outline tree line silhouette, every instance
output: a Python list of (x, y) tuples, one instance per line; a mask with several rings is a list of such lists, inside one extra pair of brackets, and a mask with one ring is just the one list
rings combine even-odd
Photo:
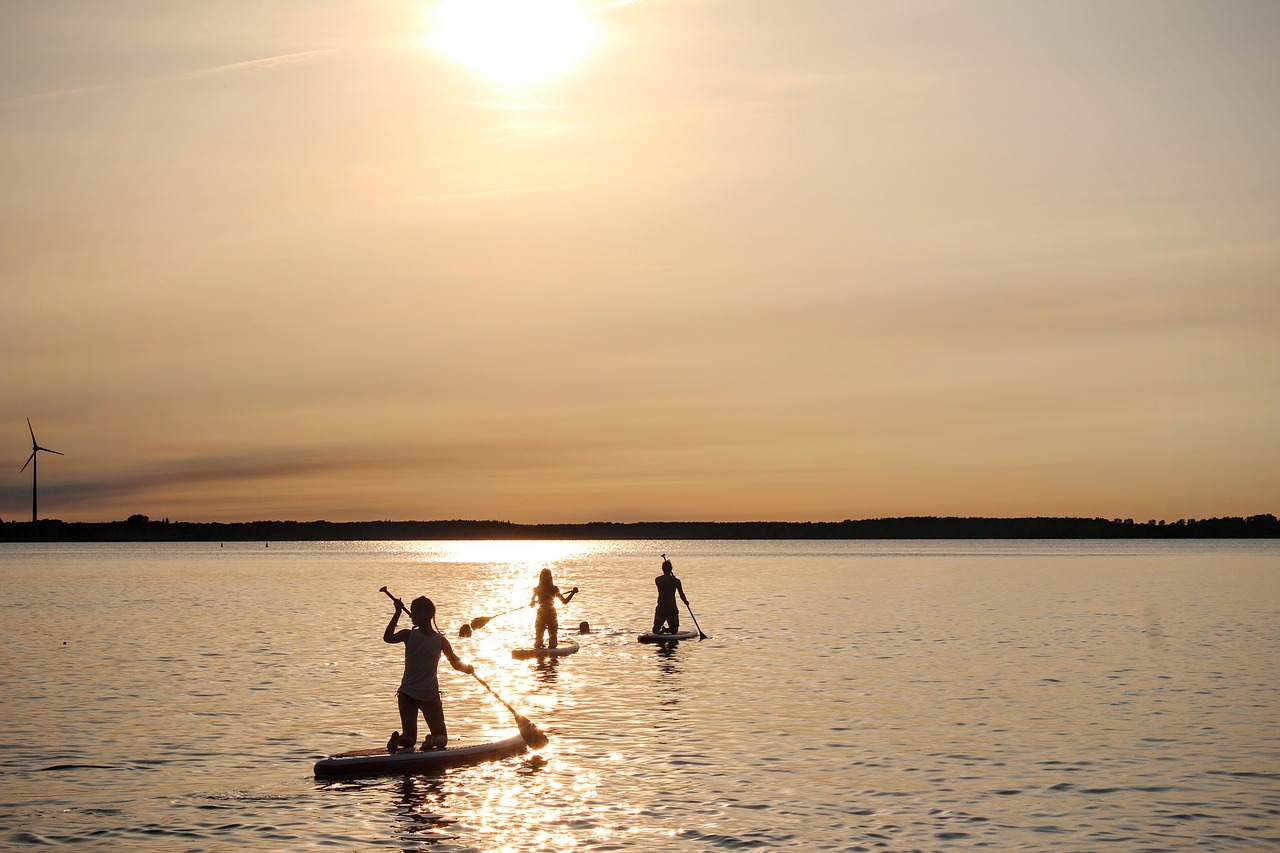
[(42, 519), (37, 530), (31, 522), (0, 522), (0, 541), (281, 541), (432, 540), (632, 539), (641, 540), (694, 539), (754, 540), (758, 539), (1136, 539), (1280, 538), (1280, 522), (1273, 514), (1136, 523), (1131, 519), (1075, 518), (902, 517), (831, 522), (591, 522), (568, 524), (522, 524), (505, 521), (462, 520), (333, 522), (319, 521), (188, 522), (153, 519), (139, 513), (122, 522), (67, 522), (55, 519)]

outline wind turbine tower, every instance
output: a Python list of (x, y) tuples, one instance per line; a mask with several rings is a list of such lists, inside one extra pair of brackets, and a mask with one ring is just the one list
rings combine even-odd
[(24, 471), (29, 464), (32, 468), (33, 472), (32, 513), (32, 521), (34, 526), (38, 526), (37, 482), (37, 475), (38, 453), (42, 451), (59, 455), (65, 455), (60, 452), (40, 446), (36, 439), (28, 417), (27, 421), (32, 442), (32, 453), (21, 470)]

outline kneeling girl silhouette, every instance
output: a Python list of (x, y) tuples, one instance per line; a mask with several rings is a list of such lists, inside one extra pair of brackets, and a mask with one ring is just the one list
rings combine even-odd
[(448, 739), (437, 675), (437, 666), (442, 653), (454, 670), (472, 675), (474, 668), (459, 659), (448, 641), (434, 625), (435, 605), (428, 597), (418, 597), (410, 604), (409, 612), (414, 628), (405, 630), (395, 630), (404, 607), (399, 600), (395, 600), (395, 611), (384, 632), (384, 641), (388, 643), (403, 643), (405, 647), (404, 672), (397, 696), (402, 731), (393, 732), (387, 746), (390, 752), (413, 748), (418, 732), (417, 717), (420, 711), (431, 733), (422, 742), (421, 750), (445, 748)]

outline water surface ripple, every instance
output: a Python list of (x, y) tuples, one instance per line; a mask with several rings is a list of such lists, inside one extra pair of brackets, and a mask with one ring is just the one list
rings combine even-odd
[[(988, 850), (1237, 851), (1280, 847), (1280, 582), (1280, 545), (1266, 542), (676, 542), (473, 542), (0, 545), (0, 606), (8, 636), (0, 654), (0, 847), (203, 851), (372, 849), (449, 851)], [(329, 752), (380, 744), (397, 724), (394, 700), (402, 649), (380, 642), (390, 605), (377, 589), (435, 598), (443, 629), (523, 603), (543, 567), (582, 592), (561, 615), (561, 625), (592, 624), (578, 655), (542, 663), (509, 658), (532, 630), (531, 609), (503, 616), (454, 646), (498, 692), (553, 738), (546, 751), (437, 775), (333, 782), (313, 779), (311, 763)], [(708, 640), (666, 649), (634, 642), (651, 617), (660, 552), (672, 556)], [(442, 679), (451, 734), (460, 739), (510, 734), (513, 718), (472, 680), (444, 668)]]

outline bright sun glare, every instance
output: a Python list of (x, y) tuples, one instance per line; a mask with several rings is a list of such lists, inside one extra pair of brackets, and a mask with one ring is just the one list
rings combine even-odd
[(517, 89), (532, 87), (552, 80), (574, 69), (593, 48), (598, 40), (598, 30), (582, 0), (440, 0), (433, 12), (428, 40), (433, 48), (506, 88)]

